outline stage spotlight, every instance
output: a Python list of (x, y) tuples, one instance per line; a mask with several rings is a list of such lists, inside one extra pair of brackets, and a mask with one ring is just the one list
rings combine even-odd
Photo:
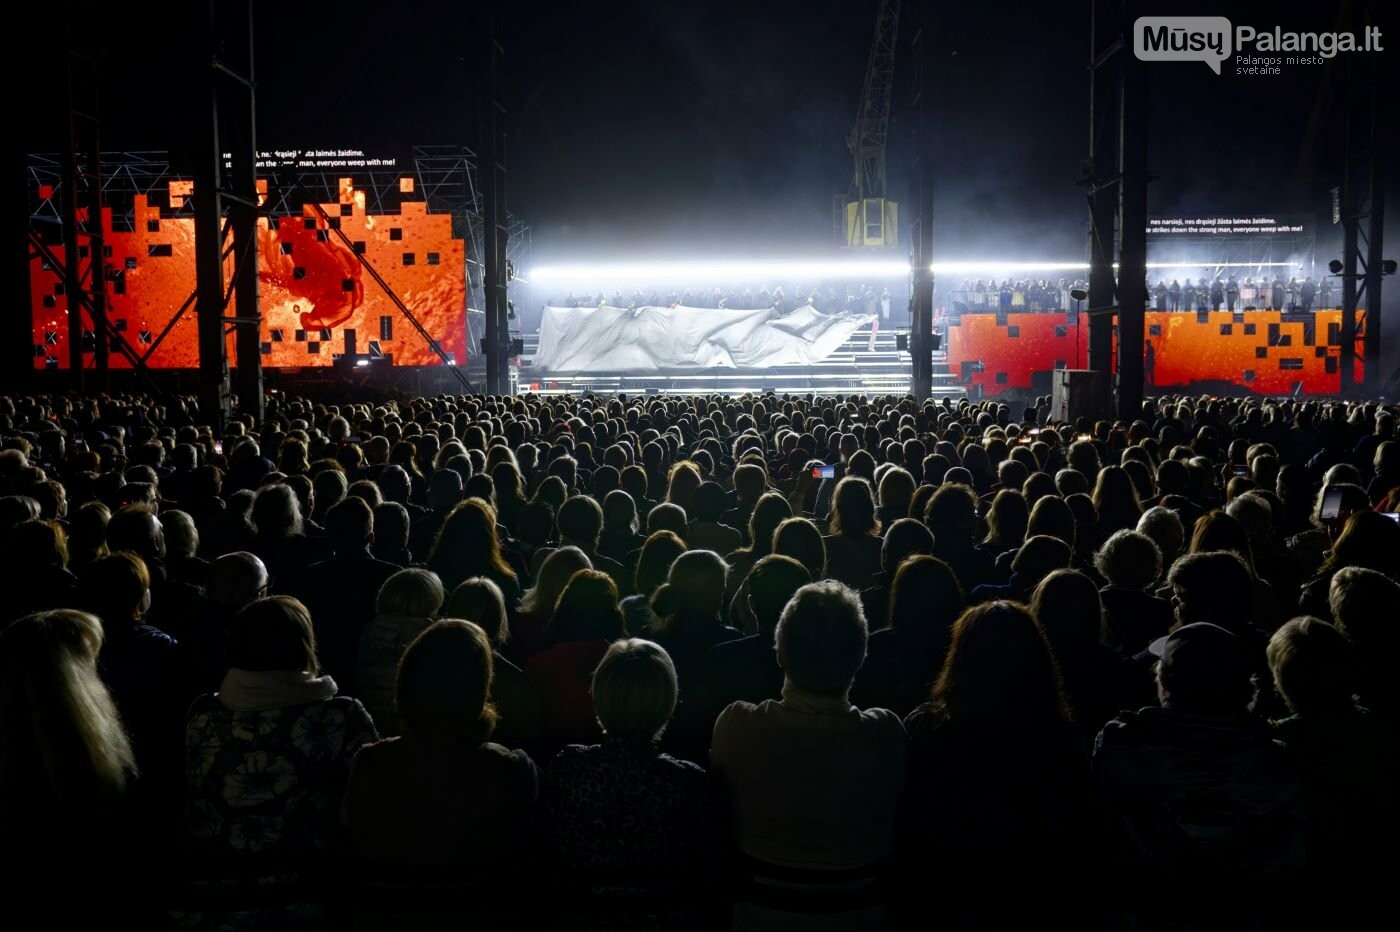
[(1334, 259), (1329, 262), (1328, 267), (1329, 271), (1334, 275), (1342, 273), (1344, 266), (1343, 262), (1338, 259)]
[(1070, 298), (1076, 301), (1082, 301), (1087, 299), (1089, 295), (1087, 290), (1077, 288), (1070, 291)]
[(1384, 275), (1394, 275), (1397, 270), (1397, 264), (1396, 260), (1383, 260), (1382, 265), (1382, 271)]

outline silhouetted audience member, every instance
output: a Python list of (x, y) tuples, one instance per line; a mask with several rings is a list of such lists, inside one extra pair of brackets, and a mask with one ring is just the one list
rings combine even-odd
[(744, 542), (740, 530), (722, 523), (721, 519), (727, 508), (728, 501), (724, 488), (715, 482), (705, 482), (695, 489), (687, 513), (690, 517), (685, 536), (688, 548), (694, 550), (707, 550), (723, 555), (737, 550)]
[(509, 876), (516, 858), (527, 848), (528, 835), (520, 829), (528, 823), (538, 792), (539, 774), (528, 754), (491, 742), (496, 716), (490, 697), (493, 681), (492, 648), (483, 630), (470, 622), (448, 618), (429, 625), (406, 647), (397, 676), (394, 696), (403, 735), (363, 746), (355, 757), (344, 805), (344, 821), (356, 853), (403, 869), (403, 876), (419, 882), (434, 877), (444, 881), (469, 871)]
[(689, 550), (677, 557), (670, 567), (666, 583), (656, 590), (652, 600), (653, 622), (649, 630), (650, 636), (665, 648), (675, 666), (682, 685), (683, 698), (705, 678), (706, 653), (718, 644), (738, 638), (743, 633), (724, 624), (721, 618), (727, 566), (716, 553), (703, 550)]
[(626, 567), (629, 555), (644, 545), (645, 537), (638, 532), (638, 516), (636, 504), (630, 494), (620, 489), (615, 489), (607, 494), (603, 502), (603, 526), (598, 545), (598, 552)]
[(754, 566), (764, 557), (772, 553), (773, 538), (779, 524), (792, 516), (792, 507), (783, 496), (773, 491), (761, 495), (751, 507), (746, 527), (748, 543), (743, 547), (726, 554), (725, 558), (730, 568), (726, 583), (725, 606), (729, 605)]
[(1400, 578), (1400, 525), (1380, 514), (1368, 511), (1359, 511), (1347, 519), (1341, 532), (1315, 577), (1303, 586), (1299, 599), (1299, 609), (1304, 613), (1328, 620), (1332, 618), (1329, 596), (1332, 579), (1343, 568), (1354, 567), (1374, 570), (1392, 579)]
[(532, 656), (524, 669), (543, 704), (545, 739), (561, 743), (596, 740), (599, 734), (597, 722), (591, 713), (589, 693), (592, 675), (611, 643), (627, 636), (615, 584), (605, 572), (581, 568), (571, 576), (559, 597), (546, 633), (550, 646)]
[(374, 617), (364, 628), (360, 638), (355, 669), (355, 680), (360, 698), (382, 737), (391, 737), (400, 734), (399, 716), (394, 703), (395, 683), (401, 659), (409, 646), (433, 623), (447, 596), (439, 579), (430, 571), (414, 568), (398, 571), (386, 579), (376, 596)]
[(930, 500), (923, 518), (934, 535), (934, 555), (945, 562), (954, 572), (964, 592), (970, 592), (980, 585), (992, 582), (995, 571), (995, 562), (989, 554), (975, 545), (977, 497), (971, 486), (944, 482)]
[(373, 509), (374, 538), (370, 553), (377, 559), (401, 568), (413, 563), (413, 556), (408, 545), (411, 526), (409, 513), (403, 504), (395, 502), (386, 502)]
[(462, 500), (463, 480), (460, 474), (450, 469), (440, 469), (432, 473), (428, 488), (429, 512), (412, 520), (409, 539), (409, 549), (421, 559), (426, 558), (431, 553), (443, 526), (453, 511)]
[(1358, 664), (1357, 692), (1362, 704), (1385, 717), (1400, 736), (1400, 705), (1392, 678), (1393, 660), (1400, 649), (1400, 634), (1394, 622), (1395, 607), (1400, 606), (1400, 582), (1375, 570), (1355, 566), (1339, 569), (1332, 577), (1329, 593), (1330, 613), (1336, 626), (1355, 647)]
[(1034, 535), (1027, 538), (1017, 551), (1011, 565), (1011, 575), (1005, 585), (985, 584), (976, 588), (970, 593), (968, 601), (973, 604), (997, 600), (1029, 601), (1035, 587), (1047, 575), (1055, 570), (1069, 567), (1073, 557), (1071, 548), (1059, 539), (1046, 535)]
[(297, 596), (307, 607), (315, 621), (319, 648), (326, 669), (350, 690), (356, 682), (356, 659), (360, 651), (362, 634), (375, 614), (375, 601), (386, 581), (399, 570), (395, 565), (375, 558), (370, 551), (375, 532), (372, 508), (359, 497), (349, 496), (330, 509), (326, 516), (327, 540), (334, 554), (330, 558), (311, 565), (278, 587)]
[[(1033, 888), (1053, 889), (1095, 870), (1099, 836), (1087, 754), (1065, 703), (1054, 658), (1030, 611), (1014, 602), (995, 601), (968, 609), (955, 623), (948, 653), (930, 699), (906, 718), (909, 741), (909, 774), (900, 817), (901, 838), (910, 877), (936, 875), (955, 890), (980, 885), (991, 870), (1026, 878)], [(1072, 901), (991, 901), (980, 897), (948, 905), (959, 921), (991, 927), (1033, 914), (1070, 918), (1088, 909), (1087, 903)]]
[[(545, 839), (560, 869), (596, 891), (623, 889), (634, 895), (664, 896), (682, 891), (710, 893), (719, 867), (716, 860), (724, 827), (724, 811), (705, 770), (699, 765), (660, 752), (659, 741), (676, 707), (678, 692), (676, 672), (665, 650), (653, 642), (633, 638), (612, 643), (592, 676), (592, 704), (602, 731), (601, 744), (567, 746), (550, 761), (541, 790), (540, 803)], [(666, 928), (692, 928), (691, 909), (663, 910), (651, 920)]]
[(832, 514), (824, 541), (827, 557), (826, 577), (838, 580), (858, 592), (873, 585), (881, 572), (881, 551), (883, 544), (870, 484), (859, 476), (846, 476), (837, 483), (832, 499)]
[(951, 568), (937, 557), (916, 554), (903, 562), (894, 575), (887, 626), (870, 634), (867, 659), (856, 679), (855, 694), (860, 703), (906, 715), (926, 699), (943, 665), (955, 622), (965, 608), (965, 596)]
[(1171, 604), (1153, 594), (1162, 573), (1162, 554), (1156, 542), (1147, 534), (1134, 530), (1120, 530), (1110, 535), (1094, 557), (1095, 567), (1107, 584), (1099, 590), (1106, 627), (1105, 643), (1122, 654), (1132, 656), (1142, 651), (1151, 643), (1168, 632), (1173, 620)]
[(1150, 679), (1143, 668), (1107, 646), (1110, 639), (1100, 593), (1093, 581), (1077, 570), (1061, 569), (1051, 573), (1037, 586), (1029, 606), (1056, 658), (1066, 699), (1089, 746), (1105, 723), (1123, 709), (1139, 707), (1151, 701)]
[(881, 863), (893, 853), (896, 805), (905, 783), (905, 732), (897, 717), (885, 709), (858, 710), (848, 699), (851, 684), (865, 657), (866, 625), (856, 593), (832, 579), (799, 588), (784, 611), (777, 630), (778, 659), (786, 675), (782, 699), (758, 703), (737, 702), (723, 710), (715, 724), (710, 766), (731, 799), (735, 842), (753, 876), (735, 916), (736, 927), (760, 928), (793, 921), (792, 910), (818, 908), (819, 915), (805, 917), (804, 928), (874, 929), (888, 925), (889, 916), (877, 893), (876, 876)]
[(703, 666), (703, 678), (699, 686), (705, 711), (710, 721), (731, 702), (742, 701), (754, 703), (780, 698), (784, 677), (776, 655), (776, 629), (783, 610), (797, 590), (812, 581), (810, 573), (795, 559), (770, 553), (758, 561), (750, 572), (747, 586), (748, 602), (758, 624), (758, 633), (717, 644), (708, 650)]
[(254, 600), (268, 594), (270, 579), (263, 562), (251, 552), (238, 551), (218, 556), (210, 563), (204, 597), (197, 610), (180, 619), (178, 625), (169, 629), (178, 640), (184, 656), (182, 661), (194, 696), (217, 690), (227, 668), (225, 656), (229, 624), (238, 611)]
[(520, 664), (527, 662), (530, 657), (549, 646), (548, 631), (559, 598), (574, 573), (584, 569), (592, 569), (591, 561), (578, 547), (570, 546), (555, 549), (544, 560), (536, 576), (534, 585), (525, 592), (520, 602), (519, 612), (511, 629), (510, 655)]
[(24, 585), (13, 587), (0, 607), (0, 619), (11, 619), (41, 611), (79, 604), (78, 577), (68, 568), (69, 556), (67, 536), (61, 524), (54, 520), (31, 519), (21, 523), (4, 535), (8, 564), (5, 571), (16, 581), (24, 580)]
[(543, 713), (539, 698), (523, 670), (504, 656), (503, 650), (512, 640), (507, 609), (498, 586), (484, 577), (475, 577), (464, 581), (452, 592), (443, 610), (443, 617), (470, 621), (485, 631), (492, 648), (492, 662), (494, 675), (491, 698), (497, 713), (495, 740), (504, 746), (529, 748), (542, 735)]
[[(1287, 747), (1300, 772), (1307, 804), (1309, 872), (1327, 889), (1346, 883), (1362, 902), (1375, 903), (1383, 872), (1373, 853), (1383, 849), (1394, 836), (1400, 804), (1397, 794), (1400, 778), (1393, 729), (1372, 712), (1356, 704), (1357, 664), (1353, 647), (1337, 629), (1317, 618), (1301, 617), (1287, 622), (1270, 638), (1267, 653), (1275, 687), (1287, 705), (1289, 716), (1273, 723), (1277, 737)], [(1345, 909), (1359, 920), (1353, 904), (1330, 903), (1330, 909)]]
[(515, 606), (520, 601), (522, 590), (517, 573), (504, 559), (497, 531), (496, 515), (490, 504), (478, 498), (469, 498), (457, 505), (447, 517), (427, 558), (427, 566), (437, 574), (445, 587), (450, 590), (467, 578), (478, 576), (489, 578), (501, 588), (509, 606)]
[(164, 632), (144, 622), (151, 605), (151, 579), (142, 559), (129, 551), (120, 551), (96, 561), (84, 572), (79, 597), (86, 608), (101, 619), (104, 635), (97, 668), (112, 695), (131, 740), (140, 771), (162, 786), (177, 779), (179, 754), (177, 744), (183, 704), (190, 698), (178, 643)]
[[(21, 913), (29, 896), (46, 899), (48, 916), (65, 919), (83, 915), (84, 905), (44, 895), (60, 891), (69, 870), (85, 875), (83, 898), (98, 894), (103, 902), (94, 905), (108, 918), (125, 915), (137, 895), (131, 886), (139, 872), (130, 859), (142, 851), (143, 826), (130, 800), (138, 775), (136, 760), (116, 704), (96, 670), (104, 639), (102, 622), (93, 615), (68, 609), (33, 614), (0, 628), (0, 837), (23, 854), (7, 866), (8, 914)], [(59, 863), (64, 865), (64, 879), (51, 876)]]
[(1296, 878), (1303, 866), (1306, 846), (1302, 787), (1285, 751), (1274, 741), (1267, 724), (1252, 717), (1248, 710), (1253, 697), (1251, 648), (1242, 638), (1216, 623), (1196, 622), (1185, 624), (1155, 645), (1159, 706), (1119, 715), (1105, 726), (1095, 746), (1094, 767), (1107, 805), (1116, 825), (1117, 842), (1109, 854), (1117, 869), (1116, 880), (1136, 896), (1168, 887), (1179, 895), (1155, 898), (1139, 907), (1146, 914), (1177, 921), (1212, 907), (1219, 916), (1270, 911), (1275, 902), (1250, 896), (1262, 883)]
[[(361, 747), (378, 739), (373, 723), (358, 700), (340, 696), (334, 679), (320, 673), (313, 625), (306, 607), (292, 597), (275, 596), (252, 602), (234, 617), (229, 633), (228, 670), (217, 694), (197, 698), (186, 715), (186, 832), (191, 855), (208, 861), (216, 887), (239, 882), (233, 877), (225, 880), (220, 865), (232, 871), (241, 863), (265, 884), (287, 880), (287, 870), (298, 871), (297, 860), (342, 843), (338, 814), (352, 760)], [(200, 925), (245, 927), (257, 923), (282, 924), (321, 921), (323, 910), (319, 903), (295, 901), (289, 905), (203, 916)]]
[(861, 599), (872, 634), (889, 626), (890, 622), (890, 600), (892, 596), (892, 582), (903, 563), (917, 555), (931, 555), (934, 543), (932, 534), (921, 521), (910, 518), (896, 519), (885, 531), (881, 552), (881, 571), (876, 577), (873, 585), (861, 591)]

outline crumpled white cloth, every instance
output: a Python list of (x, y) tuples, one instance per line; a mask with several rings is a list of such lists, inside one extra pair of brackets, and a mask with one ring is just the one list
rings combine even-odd
[(607, 372), (645, 372), (723, 368), (761, 368), (819, 363), (838, 349), (851, 335), (875, 321), (874, 315), (826, 315), (807, 304), (780, 318), (774, 309), (730, 310), (682, 307), (600, 308), (545, 308), (533, 368), (552, 373)]

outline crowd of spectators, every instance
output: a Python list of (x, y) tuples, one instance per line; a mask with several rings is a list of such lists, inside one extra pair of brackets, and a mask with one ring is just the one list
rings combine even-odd
[(733, 397), (429, 397), (345, 405), (274, 396), (262, 423), (236, 416), (215, 433), (187, 397), (38, 395), (0, 398), (0, 533), (6, 576), (0, 608), (0, 836), (8, 850), (6, 907), (47, 890), (45, 919), (85, 909), (144, 928), (650, 928), (827, 929), (1052, 927), (1146, 929), (1352, 928), (1377, 923), (1395, 858), (1398, 700), (1390, 654), (1400, 649), (1400, 453), (1393, 406), (1294, 399), (1150, 398), (1136, 420), (1050, 424), (1047, 405), (772, 395)]
[[(1327, 275), (1315, 282), (1311, 276), (1284, 278), (1281, 274), (1237, 277), (1234, 273), (1186, 269), (1187, 276), (1149, 278), (1146, 283), (1148, 310), (1179, 312), (1257, 310), (1274, 310), (1306, 314), (1335, 307), (1334, 298), (1341, 298)], [(999, 282), (994, 279), (964, 279), (948, 300), (950, 313), (987, 312), (1081, 311), (1088, 297), (1074, 298), (1075, 293), (1087, 294), (1088, 284), (1086, 280), (1004, 279)]]

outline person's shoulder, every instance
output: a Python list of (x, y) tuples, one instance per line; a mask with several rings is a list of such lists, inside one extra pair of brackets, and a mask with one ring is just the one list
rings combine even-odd
[(897, 733), (902, 739), (906, 734), (905, 725), (898, 714), (888, 709), (880, 707), (873, 707), (857, 711), (866, 727), (884, 732)]
[(550, 773), (560, 768), (571, 768), (579, 766), (587, 762), (599, 752), (601, 746), (596, 744), (589, 745), (577, 744), (569, 744), (559, 750), (548, 760), (547, 767)]
[[(716, 657), (726, 657), (753, 649), (755, 644), (759, 643), (761, 635), (750, 635), (729, 638), (718, 643), (709, 648), (707, 654)], [(726, 626), (720, 629), (722, 633), (733, 632), (738, 635), (737, 630)]]
[(136, 641), (141, 644), (143, 649), (155, 652), (170, 652), (178, 648), (178, 642), (172, 637), (160, 629), (150, 625), (142, 624), (136, 626), (134, 632)]
[(1131, 746), (1143, 742), (1149, 727), (1149, 720), (1156, 709), (1145, 709), (1140, 711), (1124, 710), (1119, 712), (1103, 726), (1095, 740), (1094, 747), (1096, 754), (1106, 748)]
[(527, 771), (533, 773), (538, 769), (534, 761), (524, 750), (507, 748), (494, 742), (487, 741), (482, 743), (478, 750), (479, 757), (490, 764), (514, 771)]
[(941, 728), (946, 722), (946, 715), (942, 709), (931, 702), (924, 702), (912, 710), (903, 721), (903, 725), (906, 731), (911, 737), (920, 737), (929, 735)]
[(618, 561), (600, 553), (596, 553), (591, 559), (596, 569), (601, 567), (605, 572), (618, 571), (623, 571), (625, 567)]
[(207, 693), (194, 699), (189, 706), (186, 713), (186, 722), (192, 722), (205, 716), (217, 715), (227, 711), (227, 707), (222, 704), (214, 693)]
[(328, 718), (338, 718), (348, 723), (354, 723), (373, 727), (373, 720), (359, 699), (342, 695), (338, 695), (326, 700), (308, 704), (305, 708), (313, 715), (318, 715)]
[(740, 726), (744, 723), (761, 716), (768, 706), (774, 704), (775, 700), (767, 700), (757, 704), (747, 701), (739, 700), (728, 705), (720, 712), (716, 720), (716, 731), (723, 726)]
[(388, 577), (399, 571), (402, 568), (392, 563), (372, 557), (365, 561), (367, 571), (379, 576)]
[(296, 579), (292, 581), (295, 589), (299, 583), (302, 588), (314, 581), (318, 583), (325, 577), (339, 575), (342, 571), (333, 556), (318, 555), (303, 568), (298, 571)]
[(524, 675), (523, 669), (517, 664), (511, 660), (497, 652), (493, 652), (492, 662), (493, 670), (495, 676), (498, 680), (503, 673), (509, 677), (519, 677)]
[(677, 772), (703, 774), (706, 772), (704, 767), (694, 762), (665, 753), (659, 753), (656, 758), (657, 765)]
[(663, 778), (683, 786), (695, 788), (709, 788), (709, 775), (707, 770), (699, 764), (663, 753), (658, 755), (653, 762), (652, 769)]
[(404, 755), (406, 746), (400, 737), (390, 737), (362, 745), (356, 753), (355, 768), (360, 769), (371, 768), (398, 759)]

